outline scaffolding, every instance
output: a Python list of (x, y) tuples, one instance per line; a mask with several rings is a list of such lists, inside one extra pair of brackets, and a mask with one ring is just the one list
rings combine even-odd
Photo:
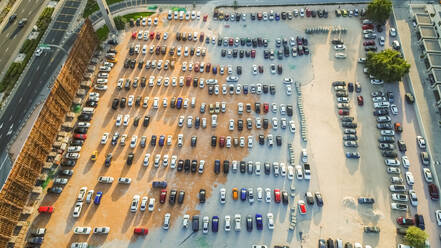
[(65, 63), (54, 83), (50, 93), (22, 149), (0, 194), (0, 247), (7, 247), (8, 243), (13, 240), (24, 240), (13, 235), (15, 227), (20, 223), (20, 217), (30, 206), (26, 205), (30, 195), (33, 191), (36, 181), (41, 175), (42, 170), (46, 162), (48, 154), (52, 151), (52, 144), (56, 139), (61, 126), (65, 119), (65, 115), (69, 112), (77, 90), (78, 90), (83, 79), (82, 76), (86, 70), (90, 59), (94, 51), (98, 44), (98, 40), (91, 24), (90, 20), (87, 19), (81, 29)]

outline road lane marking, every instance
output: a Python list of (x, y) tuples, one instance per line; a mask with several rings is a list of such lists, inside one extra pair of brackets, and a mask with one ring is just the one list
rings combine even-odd
[(31, 81), (29, 81), (27, 85), (29, 87), (31, 83)]
[(23, 98), (24, 97), (20, 97), (19, 102), (20, 104), (22, 102)]

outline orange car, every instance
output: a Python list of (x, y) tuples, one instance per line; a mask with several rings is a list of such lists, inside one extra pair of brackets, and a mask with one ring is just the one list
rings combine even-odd
[(233, 188), (232, 191), (233, 199), (236, 200), (238, 199), (238, 189), (237, 188)]

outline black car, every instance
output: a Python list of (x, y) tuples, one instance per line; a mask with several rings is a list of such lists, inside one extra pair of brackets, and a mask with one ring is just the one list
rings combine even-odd
[(282, 137), (279, 135), (277, 135), (276, 138), (276, 142), (277, 146), (281, 146), (282, 144)]
[(342, 127), (347, 128), (355, 128), (357, 127), (357, 123), (349, 122), (342, 122)]
[(263, 121), (263, 127), (264, 129), (268, 129), (269, 122), (268, 119), (264, 118)]
[(181, 190), (180, 191), (178, 197), (178, 203), (181, 204), (183, 203), (185, 196), (185, 191)]
[(393, 143), (395, 142), (395, 138), (392, 136), (381, 136), (378, 138), (378, 142), (383, 143)]
[(149, 124), (150, 116), (144, 116), (143, 125), (144, 127), (148, 127)]
[(116, 110), (118, 107), (119, 103), (119, 99), (118, 98), (114, 98), (112, 104), (112, 109)]
[(425, 230), (425, 224), (423, 215), (415, 214), (415, 225), (422, 230)]
[(248, 232), (251, 232), (253, 229), (253, 219), (251, 215), (248, 215), (246, 218), (246, 227)]
[(260, 114), (261, 110), (261, 104), (258, 102), (256, 102), (255, 105), (255, 110), (256, 114)]
[(373, 111), (373, 115), (376, 116), (384, 116), (389, 114), (387, 109), (381, 109)]
[(133, 152), (129, 153), (129, 154), (126, 161), (127, 165), (132, 165), (133, 160), (134, 156), (134, 153)]
[(47, 189), (47, 192), (50, 193), (60, 194), (62, 192), (63, 188), (61, 187), (51, 187)]
[(156, 135), (152, 135), (151, 142), (150, 141), (151, 145), (152, 146), (156, 146), (157, 135), (156, 137)]
[(214, 136), (214, 134), (211, 138), (211, 146), (216, 147), (217, 141), (217, 136)]
[(70, 142), (71, 146), (82, 146), (84, 144), (84, 140), (75, 139)]
[(105, 162), (105, 166), (107, 167), (111, 165), (112, 155), (112, 153), (108, 153), (106, 156)]
[(86, 134), (88, 130), (88, 128), (86, 127), (78, 127), (74, 129), (74, 133), (81, 134)]
[(76, 160), (64, 160), (62, 163), (63, 166), (68, 166), (70, 167), (75, 166), (76, 162)]
[(177, 167), (177, 171), (179, 171), (179, 172), (183, 170), (184, 164), (184, 159), (183, 161), (182, 159), (178, 161)]
[(191, 141), (191, 147), (195, 147), (197, 143), (197, 136), (192, 136)]
[(186, 158), (184, 166), (184, 171), (188, 173), (189, 171), (190, 173), (191, 162), (188, 158), (187, 160)]
[(93, 100), (89, 100), (86, 102), (86, 106), (89, 107), (97, 107), (98, 103), (98, 102)]
[(315, 192), (315, 196), (316, 202), (319, 207), (322, 207), (323, 205), (323, 200), (322, 196), (320, 192)]
[(268, 162), (264, 162), (264, 172), (266, 175), (270, 175), (271, 169), (270, 163)]
[(199, 217), (200, 216), (196, 215), (192, 217), (192, 228), (193, 232), (198, 232), (199, 230)]
[(79, 121), (90, 121), (92, 119), (92, 115), (88, 114), (83, 114), (85, 113), (81, 114), (78, 118)]
[(194, 173), (196, 172), (197, 168), (197, 160), (192, 160), (191, 163), (191, 172)]
[(237, 66), (237, 74), (240, 75), (242, 74), (242, 67), (241, 66)]
[(138, 116), (136, 116), (134, 120), (133, 124), (136, 128), (138, 126), (140, 117)]
[(243, 129), (243, 120), (239, 119), (238, 122), (238, 126), (237, 124), (238, 130), (238, 131), (242, 131)]
[(120, 108), (125, 108), (126, 104), (126, 98), (124, 97), (122, 97), (120, 103)]
[(394, 151), (388, 150), (384, 151), (382, 151), (382, 156), (388, 158), (395, 158), (399, 155)]
[(305, 198), (308, 205), (314, 205), (314, 198), (311, 192), (306, 192), (305, 194)]
[(224, 57), (226, 56), (226, 49), (222, 49), (221, 52), (221, 56)]
[(407, 147), (404, 141), (402, 140), (398, 140), (397, 142), (399, 150), (401, 151), (399, 152), (403, 152), (403, 153), (407, 151)]
[(258, 140), (259, 140), (259, 144), (262, 145), (264, 145), (264, 139), (265, 141), (264, 136), (265, 135), (259, 135)]
[(223, 163), (223, 172), (224, 174), (228, 174), (229, 172), (229, 160), (224, 160)]
[(146, 85), (146, 77), (143, 76), (141, 79), (141, 83), (140, 84), (142, 88), (143, 86), (143, 89)]
[(245, 173), (246, 171), (246, 165), (245, 161), (240, 161), (239, 165), (240, 171), (241, 173)]
[(215, 160), (214, 166), (214, 170), (215, 174), (219, 174), (220, 172), (220, 160)]
[(271, 95), (275, 95), (276, 94), (276, 90), (275, 85), (270, 85), (270, 93)]
[(169, 200), (169, 204), (174, 205), (176, 200), (177, 191), (174, 189), (173, 188), (170, 192)]
[(199, 194), (199, 202), (201, 203), (205, 203), (206, 196), (206, 192), (205, 189), (200, 189)]
[(286, 191), (282, 191), (282, 200), (283, 204), (288, 204), (288, 193)]

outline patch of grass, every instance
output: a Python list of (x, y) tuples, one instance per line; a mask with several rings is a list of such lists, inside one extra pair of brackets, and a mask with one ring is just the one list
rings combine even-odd
[(103, 41), (107, 39), (109, 32), (109, 28), (105, 25), (97, 30), (96, 31), (97, 36), (100, 41)]
[(156, 12), (136, 12), (138, 13), (134, 13), (128, 14), (123, 16), (123, 20), (127, 23), (130, 19), (131, 18), (133, 18), (135, 20), (138, 18), (146, 17), (151, 15), (155, 13)]
[[(89, 16), (93, 13), (99, 10), (99, 7), (96, 1), (97, 0), (87, 0), (87, 3), (83, 13), (83, 17), (85, 18)], [(107, 4), (109, 5), (123, 1), (124, 0), (106, 0)]]

